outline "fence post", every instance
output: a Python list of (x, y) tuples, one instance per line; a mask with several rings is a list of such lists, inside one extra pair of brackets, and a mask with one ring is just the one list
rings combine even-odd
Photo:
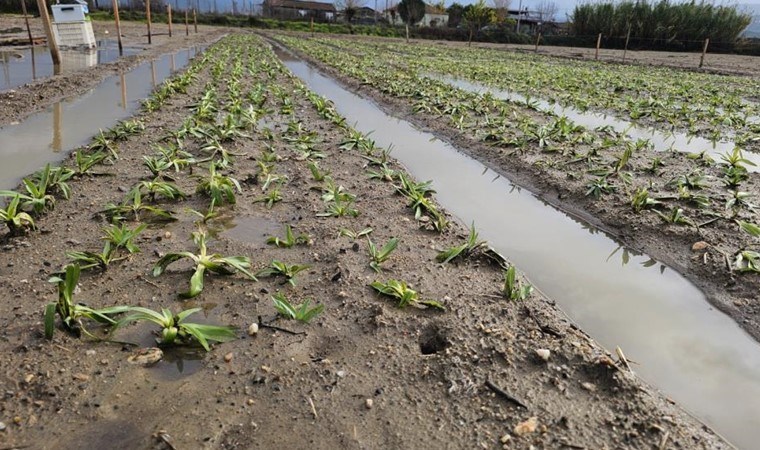
[(167, 4), (168, 24), (168, 30), (169, 36), (171, 39), (172, 35), (172, 8), (170, 4)]
[(311, 36), (314, 37), (314, 20), (313, 15), (310, 19), (310, 26)]
[(625, 45), (624, 49), (623, 58), (623, 62), (627, 61), (626, 60), (626, 56), (629, 43), (630, 36), (631, 32), (631, 27), (629, 24), (628, 31), (626, 37)]
[(535, 44), (535, 48), (534, 52), (537, 53), (541, 37), (541, 33), (539, 32), (537, 35), (536, 43)]
[(22, 11), (23, 13), (25, 22), (30, 44), (30, 46), (34, 46), (34, 42), (30, 27), (25, 0), (21, 0)]
[(598, 36), (596, 46), (595, 56), (595, 60), (598, 60), (599, 58), (599, 53), (601, 42), (602, 37), (602, 33), (599, 33)]
[(406, 37), (406, 41), (408, 45), (409, 42), (409, 26), (410, 25), (406, 24), (405, 29)]
[(196, 9), (194, 7), (193, 11), (193, 15), (194, 29), (195, 34), (199, 33), (198, 32), (197, 21)]
[(115, 22), (119, 54), (121, 57), (123, 54), (123, 48), (121, 32), (120, 23), (119, 9), (118, 0), (112, 0), (112, 4)]
[(58, 74), (60, 70), (61, 58), (59, 48), (55, 38), (50, 19), (46, 1), (44, 0), (37, 0), (37, 3), (41, 19), (45, 30), (49, 48), (54, 66), (54, 74)]
[(185, 8), (184, 15), (185, 20), (185, 24), (186, 36), (189, 36), (189, 27), (188, 12), (187, 8)]
[(151, 17), (151, 11), (150, 0), (145, 0), (146, 8), (147, 29), (148, 37), (148, 44), (152, 43)]
[(700, 59), (699, 68), (702, 68), (704, 63), (705, 56), (708, 48), (709, 42), (709, 38), (706, 38), (704, 42), (703, 50)]

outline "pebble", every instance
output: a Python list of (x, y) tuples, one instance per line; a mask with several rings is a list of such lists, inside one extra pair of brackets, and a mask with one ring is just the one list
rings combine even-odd
[(148, 366), (156, 363), (163, 358), (163, 353), (161, 349), (157, 348), (145, 348), (143, 349), (139, 349), (129, 356), (127, 359), (129, 363)]
[(588, 382), (584, 382), (580, 384), (582, 385), (581, 386), (588, 391), (592, 392), (596, 391), (597, 387), (592, 383)]
[(224, 361), (229, 363), (230, 362), (231, 362), (234, 356), (233, 352), (230, 352), (224, 355)]
[(4, 422), (0, 422), (0, 431), (5, 431), (7, 427), (5, 423)]
[(338, 370), (336, 374), (339, 378), (344, 378), (346, 375), (346, 371), (342, 370)]
[(164, 234), (164, 238), (166, 239), (170, 239), (172, 237), (172, 233), (168, 231), (167, 230)]
[(510, 434), (505, 434), (500, 438), (500, 442), (503, 444), (506, 444), (510, 442), (512, 438)]
[(538, 357), (544, 361), (548, 361), (550, 357), (551, 353), (550, 350), (546, 349), (537, 349), (535, 352)]
[(259, 325), (256, 323), (252, 323), (248, 328), (248, 335), (251, 336), (255, 336), (258, 334), (259, 330)]
[(80, 374), (76, 374), (72, 375), (72, 377), (74, 380), (86, 382), (87, 381), (89, 381), (90, 377), (89, 375), (78, 373)]
[(513, 431), (515, 435), (520, 436), (526, 435), (535, 432), (538, 427), (538, 420), (536, 416), (531, 417), (525, 421), (520, 423), (516, 425)]
[(366, 399), (365, 401), (365, 405), (366, 409), (372, 409), (374, 404), (373, 400), (371, 399)]
[(89, 350), (88, 350), (84, 353), (88, 356), (94, 356), (96, 353), (96, 351), (91, 349)]
[(710, 246), (707, 242), (703, 241), (698, 241), (692, 245), (692, 251), (695, 252), (702, 251), (704, 250)]

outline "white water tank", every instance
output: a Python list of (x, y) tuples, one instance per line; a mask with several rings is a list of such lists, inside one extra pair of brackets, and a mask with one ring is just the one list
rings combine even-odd
[(71, 23), (82, 22), (86, 20), (86, 15), (88, 11), (86, 3), (84, 4), (77, 3), (75, 4), (58, 4), (52, 5), (53, 18), (55, 23)]
[(60, 47), (67, 48), (96, 48), (96, 43), (91, 22), (87, 15), (89, 11), (86, 2), (82, 0), (64, 0), (67, 2), (52, 5), (52, 9), (55, 27), (53, 29), (56, 41)]

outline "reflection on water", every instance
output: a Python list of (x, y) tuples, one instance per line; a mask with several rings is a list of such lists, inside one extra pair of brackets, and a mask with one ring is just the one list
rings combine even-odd
[(381, 147), (394, 146), (393, 155), (419, 180), (433, 180), (437, 200), (465, 223), (474, 222), (482, 238), (520, 267), (538, 288), (556, 301), (571, 318), (608, 349), (619, 346), (633, 359), (639, 362), (637, 373), (734, 443), (745, 448), (755, 448), (760, 434), (760, 346), (731, 319), (713, 308), (699, 290), (677, 273), (649, 257), (623, 248), (604, 233), (589, 233), (593, 228), (541, 202), (528, 192), (517, 192), (506, 177), (495, 178), (478, 162), (407, 123), (387, 115), (372, 103), (351, 93), (291, 55), (283, 58), (288, 68), (314, 91), (334, 102), (337, 110), (363, 133), (374, 131), (373, 138)]
[[(166, 55), (156, 60), (143, 64), (128, 72), (107, 78), (95, 88), (78, 97), (58, 102), (46, 110), (28, 117), (23, 122), (0, 128), (0, 159), (3, 163), (0, 167), (0, 189), (14, 188), (22, 177), (34, 172), (49, 162), (57, 162), (63, 159), (68, 151), (85, 144), (100, 129), (106, 129), (116, 124), (118, 120), (126, 119), (139, 107), (140, 101), (148, 96), (155, 85), (171, 75), (171, 55)], [(181, 51), (175, 55), (175, 67), (184, 67), (199, 49), (194, 48), (189, 51)]]
[[(48, 47), (40, 46), (8, 50), (0, 50), (0, 91), (10, 89), (38, 79), (48, 77), (58, 73), (66, 73), (73, 72), (96, 65), (110, 62), (119, 58), (118, 48), (114, 40), (100, 40), (95, 49), (83, 50), (61, 50), (62, 63), (57, 73), (52, 61)], [(124, 48), (124, 55), (126, 56), (138, 53), (141, 48)]]

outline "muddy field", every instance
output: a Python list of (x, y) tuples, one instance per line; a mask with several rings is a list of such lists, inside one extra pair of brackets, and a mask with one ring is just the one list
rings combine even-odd
[[(0, 407), (0, 445), (6, 448), (424, 448), (727, 448), (717, 436), (630, 374), (629, 369), (569, 322), (550, 300), (535, 292), (526, 300), (512, 301), (502, 296), (503, 271), (488, 258), (478, 255), (448, 264), (435, 263), (437, 252), (465, 241), (467, 229), (454, 221), (443, 234), (429, 230), (434, 217), (417, 218), (390, 182), (368, 179), (367, 160), (356, 150), (341, 149), (351, 136), (325, 108), (320, 109), (280, 67), (262, 42), (246, 36), (214, 50), (184, 93), (171, 94), (156, 111), (137, 116), (147, 127), (118, 144), (118, 160), (94, 170), (109, 176), (85, 176), (72, 182), (72, 196), (36, 220), (39, 230), (21, 237), (3, 235), (0, 278), (7, 300), (0, 304), (4, 403)], [(206, 212), (209, 199), (197, 193), (180, 202), (160, 201), (154, 205), (174, 211), (177, 220), (167, 225), (152, 225), (135, 240), (141, 251), (102, 270), (84, 271), (75, 298), (95, 308), (117, 304), (178, 310), (194, 306), (202, 307), (201, 322), (238, 326), (237, 340), (214, 346), (211, 352), (166, 349), (163, 361), (147, 367), (127, 362), (135, 352), (133, 345), (100, 343), (71, 336), (58, 326), (52, 341), (44, 340), (42, 315), (45, 304), (56, 300), (56, 287), (46, 281), (67, 263), (66, 251), (101, 249), (104, 205), (122, 200), (133, 185), (152, 178), (141, 162), (196, 112), (208, 84), (214, 87), (222, 113), (229, 113), (236, 97), (230, 89), (230, 70), (248, 70), (237, 87), (262, 110), (263, 119), (223, 145), (237, 155), (223, 173), (241, 181), (236, 204), (216, 207), (217, 216), (200, 225), (189, 209)], [(207, 273), (203, 292), (193, 300), (179, 300), (177, 294), (187, 289), (191, 266), (178, 264), (159, 278), (150, 276), (152, 266), (165, 253), (195, 249), (189, 234), (200, 226), (209, 233), (209, 251), (250, 257), (255, 271), (276, 260), (310, 266), (289, 285), (278, 276), (253, 282), (239, 275), (224, 278)], [(53, 92), (85, 90), (64, 77), (22, 88), (5, 101), (16, 108), (1, 123), (15, 121), (52, 100)], [(441, 301), (447, 310), (400, 308), (368, 286), (373, 281), (404, 280), (425, 298)], [(325, 217), (325, 180), (317, 181), (307, 163), (312, 162), (354, 196), (358, 217)], [(308, 324), (276, 318), (271, 296), (279, 291), (297, 304), (310, 298), (326, 310)], [(369, 237), (380, 246), (396, 236), (401, 243), (377, 273), (370, 268), (367, 239), (341, 236), (339, 230), (374, 229)], [(116, 337), (146, 347), (154, 344), (150, 326), (126, 326)], [(170, 175), (182, 191), (193, 194), (206, 165)], [(282, 236), (288, 224), (309, 243), (286, 249), (265, 244), (268, 236)], [(187, 137), (183, 149), (202, 156), (202, 139)], [(313, 150), (325, 155), (305, 154), (298, 139), (313, 139)], [(30, 109), (20, 99), (50, 91)], [(267, 175), (281, 176), (275, 199)], [(116, 68), (102, 67), (90, 71), (96, 75)], [(253, 323), (260, 324), (257, 334), (247, 332)], [(221, 30), (206, 36), (211, 42)]]

